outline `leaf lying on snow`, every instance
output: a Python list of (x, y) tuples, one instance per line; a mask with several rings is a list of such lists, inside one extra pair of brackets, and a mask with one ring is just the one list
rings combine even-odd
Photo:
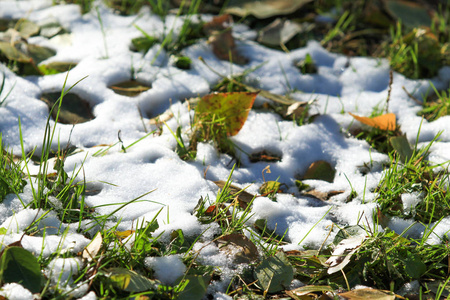
[(325, 161), (321, 160), (315, 162), (313, 162), (309, 167), (304, 175), (303, 175), (302, 179), (313, 179), (326, 181), (332, 183), (334, 179), (335, 174), (335, 170), (331, 165), (331, 164)]
[(220, 93), (210, 94), (203, 97), (201, 99), (198, 103), (195, 111), (194, 124), (202, 120), (207, 119), (204, 121), (212, 121), (213, 118), (217, 119), (218, 118), (222, 119), (225, 124), (227, 136), (235, 136), (240, 130), (246, 121), (249, 111), (253, 105), (255, 99), (258, 93), (240, 92), (235, 93)]
[(235, 47), (235, 43), (230, 25), (232, 24), (232, 18), (229, 14), (225, 14), (220, 16), (214, 17), (212, 21), (205, 24), (203, 28), (204, 32), (209, 36), (208, 42), (211, 44), (213, 52), (216, 56), (218, 58), (222, 60), (232, 61), (234, 63), (241, 65), (248, 63), (248, 59), (240, 55), (237, 51)]
[(308, 190), (310, 191), (303, 192), (303, 194), (323, 201), (327, 201), (332, 197), (343, 193), (346, 191), (340, 190), (342, 191), (337, 191), (323, 192), (316, 190)]
[(371, 127), (377, 128), (377, 129), (393, 131), (396, 129), (396, 116), (394, 113), (390, 113), (371, 118), (367, 117), (363, 117), (355, 115), (349, 112), (349, 114), (362, 123)]

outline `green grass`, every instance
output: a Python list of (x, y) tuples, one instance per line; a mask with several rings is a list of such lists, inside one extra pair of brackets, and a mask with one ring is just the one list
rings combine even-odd
[[(413, 153), (411, 158), (407, 160), (404, 164), (399, 161), (398, 156), (392, 158), (392, 163), (390, 168), (385, 171), (385, 175), (377, 189), (379, 195), (378, 200), (382, 213), (409, 219), (411, 218), (424, 224), (429, 224), (432, 222), (437, 221), (450, 214), (450, 205), (449, 190), (445, 183), (449, 178), (448, 170), (440, 168), (443, 165), (433, 165), (427, 161), (427, 156), (430, 148), (433, 143), (438, 137), (422, 149), (416, 149)], [(404, 210), (401, 198), (402, 194), (410, 194), (413, 193), (417, 194), (421, 199), (419, 203), (410, 211)]]
[(432, 85), (433, 90), (435, 94), (434, 96), (424, 98), (423, 105), (423, 109), (417, 113), (418, 115), (423, 117), (430, 122), (437, 120), (441, 117), (446, 116), (450, 114), (450, 89), (446, 91), (445, 90), (440, 92), (436, 89), (434, 85)]

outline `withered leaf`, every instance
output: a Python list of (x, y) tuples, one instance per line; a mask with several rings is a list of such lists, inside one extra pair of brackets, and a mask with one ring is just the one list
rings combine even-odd
[[(230, 194), (234, 196), (237, 201), (239, 205), (242, 209), (246, 209), (250, 203), (251, 203), (255, 196), (251, 194), (240, 188), (233, 185), (229, 185)], [(225, 181), (220, 180), (218, 181), (214, 181), (214, 182), (218, 187), (222, 189), (225, 187), (226, 183)]]
[(252, 241), (245, 236), (241, 234), (236, 233), (232, 233), (221, 237), (216, 241), (221, 251), (227, 253), (227, 255), (232, 256), (235, 263), (251, 263), (259, 258), (258, 251), (256, 247)]
[(394, 113), (390, 113), (375, 117), (371, 118), (358, 116), (353, 114), (349, 112), (349, 114), (362, 123), (371, 127), (377, 128), (377, 129), (393, 131), (396, 129), (396, 116)]
[(131, 80), (116, 84), (115, 84), (109, 87), (110, 88), (116, 93), (120, 95), (132, 97), (134, 97), (150, 89), (152, 87), (143, 84), (135, 80)]
[(392, 292), (384, 290), (381, 290), (369, 288), (363, 288), (361, 289), (357, 289), (342, 293), (338, 295), (346, 299), (353, 300), (392, 300), (396, 299), (396, 295)]
[(235, 43), (234, 39), (232, 35), (232, 30), (230, 26), (232, 23), (232, 18), (229, 14), (225, 14), (220, 16), (214, 17), (212, 21), (208, 23), (204, 24), (203, 30), (209, 37), (208, 42), (211, 44), (213, 52), (216, 56), (218, 58), (222, 60), (231, 61), (234, 63), (241, 65), (248, 63), (248, 59), (238, 53), (235, 47)]
[(82, 258), (91, 261), (95, 258), (101, 248), (103, 241), (103, 240), (102, 236), (100, 232), (98, 232), (93, 239), (85, 248), (82, 253)]

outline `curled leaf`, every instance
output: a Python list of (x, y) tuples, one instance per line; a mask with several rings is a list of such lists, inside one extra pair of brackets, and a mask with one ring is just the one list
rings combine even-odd
[(385, 130), (394, 131), (396, 128), (396, 115), (392, 113), (390, 113), (375, 117), (371, 118), (358, 116), (353, 114), (349, 112), (349, 114), (362, 123), (371, 127), (376, 128), (381, 130)]
[(103, 240), (100, 232), (98, 232), (95, 236), (93, 240), (86, 246), (82, 253), (82, 258), (87, 260), (88, 261), (92, 261), (97, 255), (102, 246)]

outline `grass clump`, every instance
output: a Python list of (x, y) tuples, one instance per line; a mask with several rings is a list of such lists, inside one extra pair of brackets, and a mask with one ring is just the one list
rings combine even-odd
[(7, 195), (12, 193), (17, 194), (21, 193), (26, 183), (24, 179), (25, 175), (22, 169), (20, 160), (16, 162), (14, 156), (5, 149), (3, 145), (2, 137), (0, 133), (0, 201), (3, 201)]
[(442, 91), (440, 92), (436, 89), (434, 85), (432, 85), (433, 91), (434, 89), (435, 95), (434, 100), (429, 100), (426, 98), (424, 99), (423, 106), (424, 108), (418, 112), (418, 115), (423, 117), (430, 122), (437, 120), (441, 117), (446, 116), (450, 114), (450, 89), (446, 91)]
[[(447, 184), (449, 177), (447, 170), (438, 170), (442, 165), (432, 165), (426, 158), (432, 144), (437, 138), (436, 136), (433, 141), (424, 148), (420, 150), (415, 150), (410, 158), (406, 160), (404, 164), (397, 160), (391, 157), (394, 162), (389, 169), (385, 170), (385, 175), (377, 189), (379, 195), (377, 201), (380, 205), (382, 213), (407, 219), (411, 218), (419, 222), (426, 224), (437, 221), (450, 214), (450, 207), (449, 188)], [(406, 207), (402, 200), (402, 195), (407, 194), (415, 194), (420, 201), (413, 207)]]
[(396, 71), (410, 78), (427, 78), (435, 76), (445, 61), (446, 51), (440, 43), (437, 36), (431, 32), (430, 28), (415, 28), (410, 32), (406, 34), (402, 35), (402, 28), (399, 22), (396, 27), (391, 27), (391, 40), (386, 49), (385, 55), (390, 58), (391, 67)]

